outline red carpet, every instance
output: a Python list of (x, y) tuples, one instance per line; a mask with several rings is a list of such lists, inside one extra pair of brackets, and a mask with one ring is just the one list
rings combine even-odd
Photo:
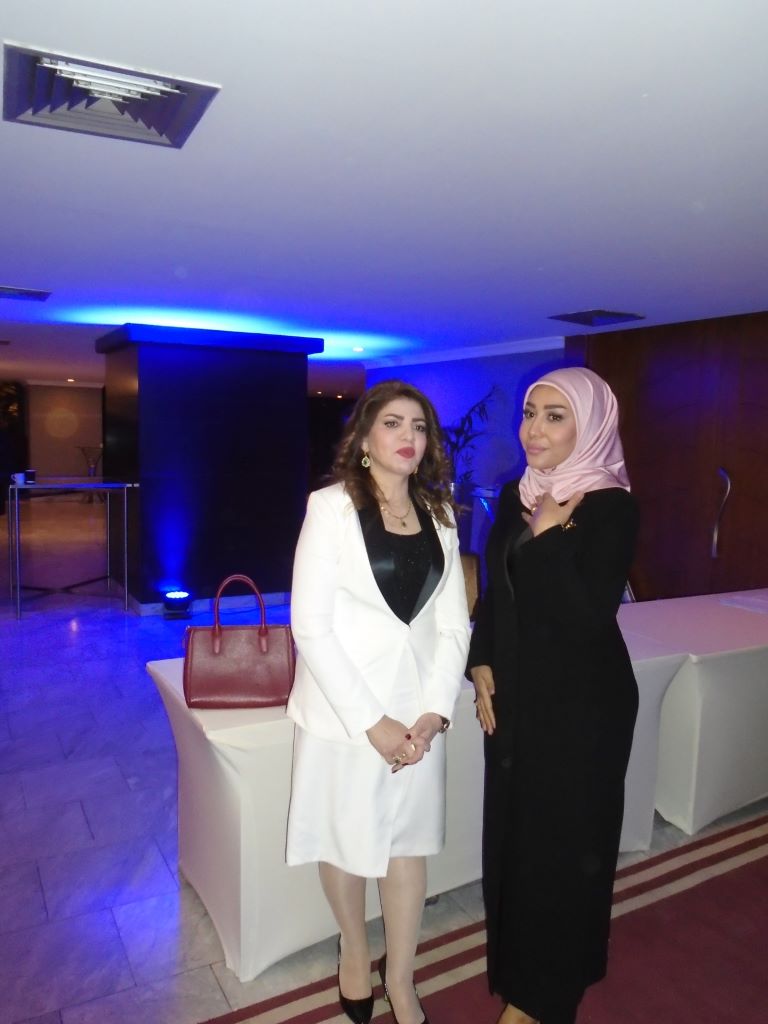
[[(579, 1024), (768, 1024), (768, 815), (689, 843), (678, 849), (654, 856), (618, 873), (615, 889), (609, 977), (588, 991), (578, 1015)], [(432, 1024), (493, 1024), (500, 1011), (500, 1001), (488, 995), (485, 974), (483, 925), (472, 925), (421, 945), (417, 962), (417, 986)], [(335, 976), (221, 1017), (206, 1024), (322, 1024), (347, 1021), (338, 1008)], [(377, 998), (373, 1021), (392, 1021), (387, 1004)]]

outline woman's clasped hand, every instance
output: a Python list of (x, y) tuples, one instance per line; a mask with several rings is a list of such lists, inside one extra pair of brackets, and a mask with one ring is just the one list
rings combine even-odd
[(436, 714), (428, 713), (423, 715), (408, 729), (403, 723), (384, 715), (374, 726), (367, 730), (367, 736), (372, 746), (392, 768), (393, 773), (404, 767), (418, 763), (431, 748), (431, 742), (442, 729), (442, 718)]

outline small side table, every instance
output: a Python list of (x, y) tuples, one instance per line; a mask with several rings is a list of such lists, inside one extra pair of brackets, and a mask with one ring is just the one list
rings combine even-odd
[(111, 505), (110, 496), (114, 492), (121, 496), (122, 516), (122, 582), (124, 591), (123, 608), (128, 612), (128, 491), (139, 487), (138, 483), (79, 478), (52, 478), (39, 480), (33, 484), (10, 484), (8, 491), (8, 534), (10, 599), (15, 608), (17, 620), (21, 618), (22, 565), (21, 552), (20, 491), (24, 490), (30, 494), (42, 492), (72, 491), (77, 490), (92, 494), (99, 493), (105, 497), (107, 507), (106, 548), (106, 574), (95, 579), (78, 581), (66, 587), (52, 588), (32, 588), (46, 592), (73, 592), (77, 587), (103, 579), (111, 580), (112, 576), (112, 554), (110, 548), (110, 527)]

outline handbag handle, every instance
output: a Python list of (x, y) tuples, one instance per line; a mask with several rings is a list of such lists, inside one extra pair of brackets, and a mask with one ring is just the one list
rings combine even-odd
[(250, 577), (240, 574), (233, 574), (224, 579), (217, 589), (214, 601), (214, 623), (212, 631), (212, 639), (213, 653), (218, 655), (221, 651), (222, 631), (219, 609), (219, 602), (225, 588), (234, 582), (242, 582), (251, 588), (255, 595), (259, 604), (261, 619), (258, 633), (260, 650), (265, 655), (268, 651), (268, 629), (266, 623), (266, 614), (264, 602), (261, 593), (255, 583)]

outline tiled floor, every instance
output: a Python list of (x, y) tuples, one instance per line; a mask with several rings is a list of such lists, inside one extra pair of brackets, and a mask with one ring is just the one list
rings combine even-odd
[[(223, 964), (223, 953), (211, 921), (193, 890), (178, 876), (176, 858), (176, 757), (165, 712), (144, 666), (147, 660), (179, 656), (185, 623), (124, 613), (119, 599), (105, 597), (102, 583), (75, 594), (26, 596), (23, 618), (17, 623), (8, 597), (6, 516), (0, 522), (0, 1024), (136, 1024), (192, 1024), (321, 977), (333, 970), (336, 940), (330, 939), (284, 960), (253, 981), (242, 985)], [(25, 579), (43, 586), (100, 574), (103, 506), (65, 499), (24, 503)], [(478, 883), (444, 895), (425, 912), (424, 938), (483, 918)], [(653, 848), (677, 845), (687, 837), (660, 822)], [(383, 949), (381, 922), (371, 923), (373, 953)]]
[[(329, 940), (287, 959), (246, 985), (226, 969), (216, 931), (195, 892), (178, 876), (176, 838), (176, 756), (165, 712), (144, 666), (148, 660), (179, 656), (186, 622), (124, 614), (119, 596), (108, 598), (104, 583), (87, 586), (76, 595), (25, 592), (23, 618), (17, 622), (8, 595), (6, 517), (0, 518), (0, 1024), (34, 1020), (41, 1024), (135, 1024), (193, 1024), (327, 974), (334, 967), (335, 941)], [(24, 580), (43, 587), (99, 575), (103, 564), (103, 506), (69, 499), (27, 501), (23, 508)], [(444, 896), (426, 911), (426, 937), (482, 917), (478, 885)], [(373, 952), (383, 949), (380, 921), (371, 924)], [(269, 609), (272, 619), (284, 618), (288, 609)]]

